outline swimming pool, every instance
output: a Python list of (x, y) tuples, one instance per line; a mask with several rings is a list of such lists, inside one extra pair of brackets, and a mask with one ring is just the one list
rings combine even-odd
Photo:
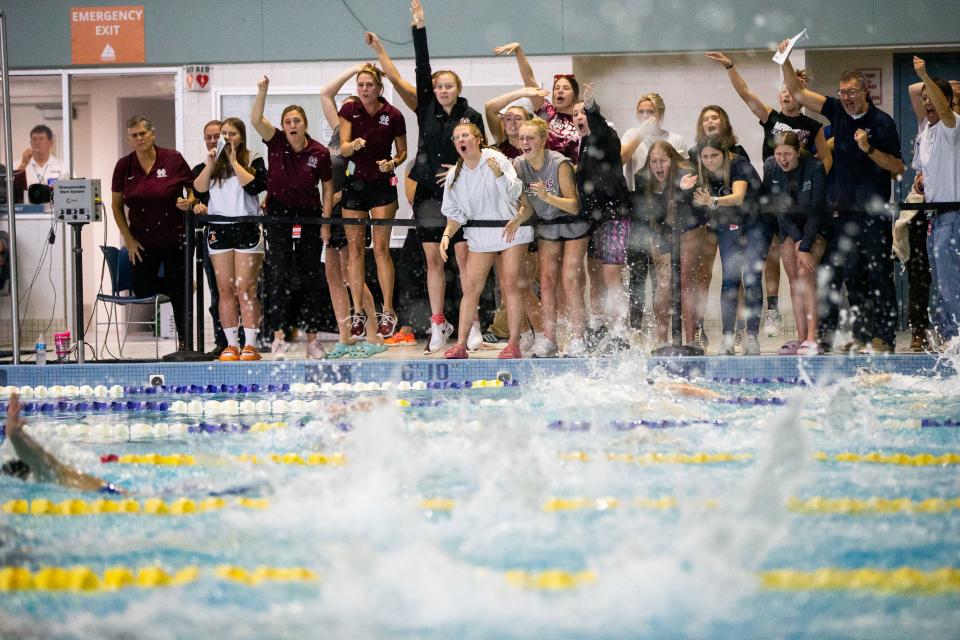
[[(27, 419), (58, 454), (134, 491), (127, 501), (2, 478), (2, 563), (30, 571), (0, 578), (29, 588), (0, 595), (0, 633), (69, 637), (509, 637), (859, 637), (950, 636), (960, 619), (960, 543), (959, 433), (960, 383), (949, 365), (921, 355), (871, 359), (847, 358), (741, 358), (672, 361), (400, 363), (322, 366), (299, 363), (244, 368), (213, 365), (135, 365), (105, 372), (98, 366), (37, 373), (35, 367), (0, 370), (5, 385), (45, 385)], [(670, 367), (720, 395), (720, 401), (683, 396), (665, 385)], [(384, 397), (372, 410), (330, 416), (328, 407), (361, 398)], [(163, 373), (167, 389), (151, 394), (141, 387), (150, 373)], [(859, 368), (892, 375), (853, 375)], [(61, 574), (50, 567), (85, 567)]]

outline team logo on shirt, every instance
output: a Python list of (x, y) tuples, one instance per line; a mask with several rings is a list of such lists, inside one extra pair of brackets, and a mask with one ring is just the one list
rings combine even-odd
[(157, 170), (157, 177), (159, 178), (163, 178), (167, 177), (167, 173), (165, 168), (161, 168)]
[(316, 156), (312, 156), (307, 160), (307, 165), (312, 168), (316, 168), (318, 165), (318, 159)]
[(388, 126), (390, 122), (390, 116), (387, 114), (382, 114), (379, 119), (379, 125), (386, 126)]

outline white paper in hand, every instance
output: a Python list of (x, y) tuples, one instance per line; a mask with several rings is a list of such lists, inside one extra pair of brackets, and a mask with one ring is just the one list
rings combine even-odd
[(800, 42), (802, 42), (810, 39), (809, 38), (806, 28), (789, 40), (788, 46), (786, 48), (783, 52), (778, 52), (773, 56), (772, 60), (779, 65), (781, 65), (785, 62), (796, 45)]
[(216, 155), (218, 156), (221, 154), (227, 143), (225, 138), (221, 136), (217, 142), (216, 151)]

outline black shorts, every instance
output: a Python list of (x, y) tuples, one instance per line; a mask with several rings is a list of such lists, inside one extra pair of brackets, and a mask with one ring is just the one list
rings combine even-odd
[(264, 249), (262, 228), (259, 224), (238, 222), (239, 223), (210, 223), (207, 232), (207, 243), (209, 254), (214, 255), (230, 251), (235, 251), (243, 253), (263, 253)]
[[(435, 222), (439, 221), (445, 223), (438, 226), (416, 226), (418, 237), (421, 243), (439, 243), (444, 232), (446, 219), (441, 212), (442, 200), (434, 197), (428, 197), (420, 199), (415, 199), (413, 209), (416, 222)], [(449, 246), (465, 241), (462, 226), (450, 239)]]
[(384, 174), (384, 177), (372, 182), (363, 181), (352, 176), (348, 176), (343, 183), (341, 203), (342, 208), (346, 210), (368, 212), (374, 208), (385, 206), (398, 201), (397, 189), (396, 184), (391, 182), (396, 178), (393, 174)]
[[(347, 240), (344, 225), (340, 224), (330, 224), (330, 239), (328, 245), (329, 248), (334, 249), (340, 249), (347, 246)], [(338, 204), (333, 209), (332, 218), (337, 219), (342, 218), (342, 207)]]

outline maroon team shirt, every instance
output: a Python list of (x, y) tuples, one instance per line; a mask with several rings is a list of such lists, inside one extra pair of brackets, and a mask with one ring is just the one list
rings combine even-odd
[(363, 138), (366, 145), (346, 160), (354, 163), (353, 177), (366, 181), (375, 181), (393, 174), (386, 174), (380, 171), (377, 164), (377, 160), (389, 160), (392, 156), (391, 152), (395, 138), (406, 134), (405, 121), (401, 112), (380, 97), (378, 99), (380, 106), (376, 113), (370, 116), (359, 100), (352, 100), (345, 103), (339, 111), (340, 117), (351, 123), (351, 139)]
[(506, 139), (495, 148), (507, 157), (507, 158), (511, 160), (523, 155), (521, 150), (513, 146), (509, 141), (509, 139)]
[(307, 145), (299, 152), (294, 151), (283, 132), (275, 127), (274, 136), (268, 141), (264, 141), (267, 146), (268, 154), (267, 192), (269, 201), (272, 205), (291, 207), (316, 209), (320, 213), (323, 205), (317, 183), (332, 180), (332, 168), (330, 154), (327, 147), (306, 135)]
[(149, 173), (144, 173), (135, 151), (121, 158), (116, 164), (112, 181), (112, 191), (123, 195), (123, 204), (128, 207), (128, 222), (132, 235), (145, 249), (181, 246), (184, 232), (184, 213), (175, 207), (177, 199), (184, 196), (184, 188), (192, 188), (193, 177), (189, 166), (178, 151), (155, 147), (156, 159)]
[(548, 122), (548, 133), (547, 148), (559, 152), (576, 164), (579, 160), (579, 151), (580, 135), (577, 127), (573, 120), (572, 115), (561, 113), (549, 102), (545, 102), (536, 115)]

